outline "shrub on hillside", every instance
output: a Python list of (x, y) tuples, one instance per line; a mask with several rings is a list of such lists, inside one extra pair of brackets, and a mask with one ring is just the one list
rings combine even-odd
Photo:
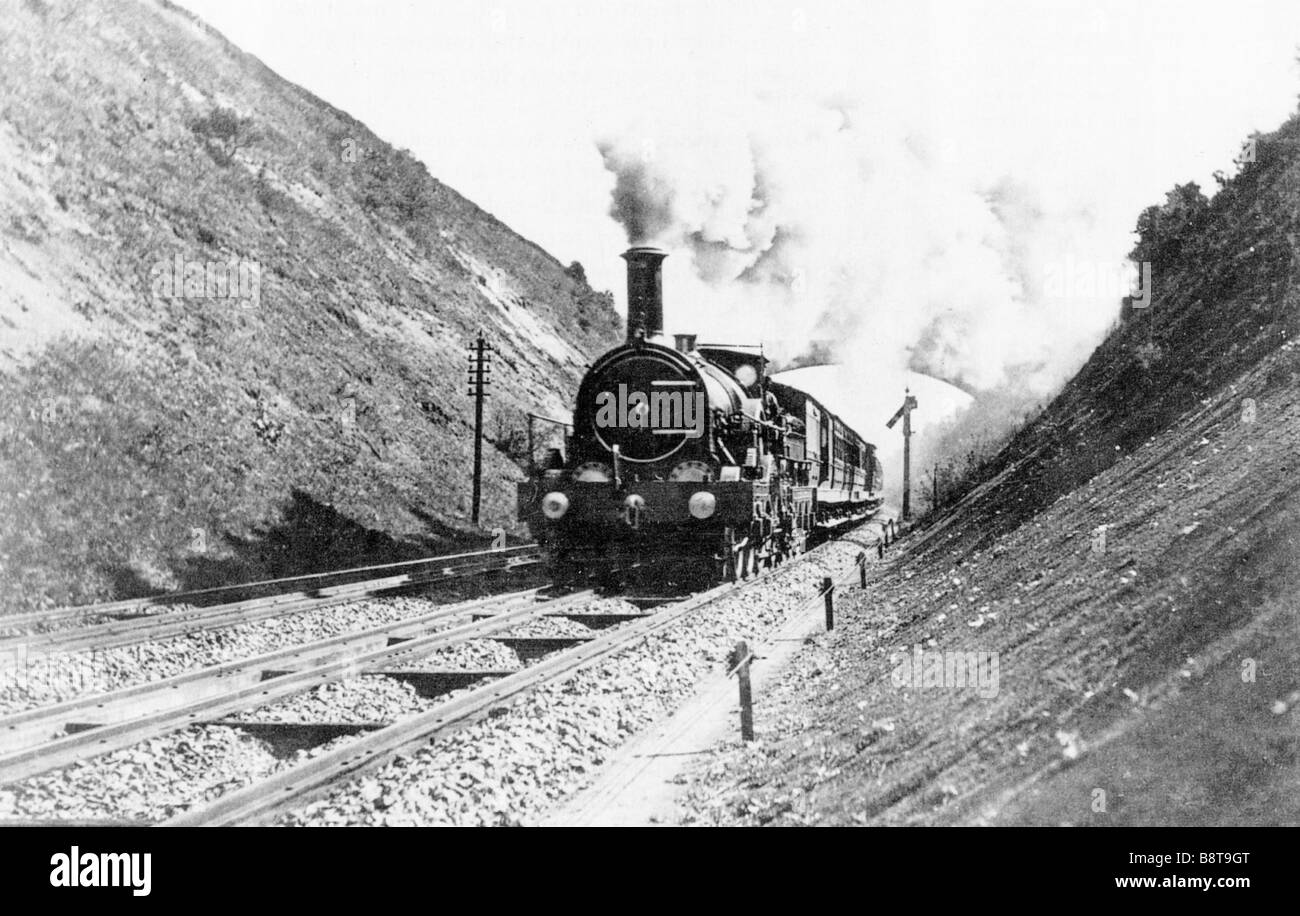
[(370, 156), (358, 163), (361, 170), (361, 204), (368, 211), (377, 215), (393, 215), (403, 222), (415, 221), (427, 217), (432, 206), (431, 179), (423, 165), (403, 150), (392, 155)]
[(241, 117), (231, 109), (218, 107), (205, 116), (194, 120), (190, 124), (190, 129), (200, 138), (205, 148), (216, 162), (224, 167), (230, 165), (238, 151), (251, 145), (258, 139), (251, 118)]
[(1203, 231), (1209, 208), (1209, 201), (1195, 182), (1175, 186), (1167, 195), (1165, 204), (1148, 207), (1140, 214), (1135, 231), (1140, 238), (1130, 254), (1130, 259), (1137, 263), (1149, 262), (1154, 269), (1168, 269), (1179, 263), (1186, 242)]

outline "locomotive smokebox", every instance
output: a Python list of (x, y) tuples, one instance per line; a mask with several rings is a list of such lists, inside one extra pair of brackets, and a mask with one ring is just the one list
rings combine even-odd
[(661, 334), (664, 327), (661, 264), (668, 253), (658, 248), (646, 246), (634, 246), (621, 255), (627, 261), (627, 299), (628, 305), (627, 342), (631, 343), (640, 338), (649, 339)]

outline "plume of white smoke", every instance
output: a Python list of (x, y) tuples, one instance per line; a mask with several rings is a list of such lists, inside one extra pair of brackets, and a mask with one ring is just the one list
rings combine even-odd
[(1048, 276), (1065, 260), (1120, 263), (1113, 251), (1099, 257), (1095, 228), (1086, 211), (1049, 211), (1027, 189), (1007, 179), (982, 184), (954, 165), (932, 138), (883, 106), (773, 93), (711, 110), (707, 101), (665, 106), (598, 142), (606, 168), (615, 176), (611, 213), (627, 230), (629, 242), (659, 244), (672, 254), (664, 266), (668, 329), (697, 331), (706, 340), (762, 344), (779, 359), (793, 360), (815, 347), (878, 377), (894, 377), (911, 368), (974, 391), (997, 388), (1012, 379), (1039, 399), (1074, 370), (1118, 307), (1117, 296), (1105, 289), (1091, 301), (1050, 295)]
[[(601, 140), (597, 146), (615, 182), (610, 213), (626, 228), (629, 242), (659, 244), (671, 253), (665, 264), (665, 314), (668, 331), (691, 331), (711, 342), (762, 344), (780, 366), (840, 362), (843, 393), (827, 402), (847, 416), (882, 389), (900, 404), (909, 371), (939, 378), (975, 395), (973, 402), (931, 393), (916, 412), (915, 468), (965, 456), (975, 438), (990, 448), (1075, 372), (1118, 312), (1125, 240), (1108, 237), (1085, 206), (1044, 203), (1031, 188), (1001, 175), (981, 176), (887, 102), (801, 97), (788, 91), (746, 101), (675, 100)], [(897, 492), (899, 436), (884, 429), (891, 408), (858, 429), (881, 447), (891, 491)]]

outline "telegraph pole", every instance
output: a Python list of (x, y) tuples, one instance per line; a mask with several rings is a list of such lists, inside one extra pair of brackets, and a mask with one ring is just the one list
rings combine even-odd
[(887, 427), (892, 429), (899, 419), (902, 418), (904, 442), (902, 517), (905, 521), (911, 518), (910, 507), (910, 438), (912, 434), (910, 413), (919, 406), (915, 397), (910, 395), (910, 387), (905, 392), (905, 399), (903, 404), (888, 422)]
[(481, 480), (484, 400), (487, 396), (486, 387), (490, 380), (487, 375), (489, 354), (493, 349), (486, 343), (480, 330), (475, 342), (469, 346), (470, 356), (469, 395), (475, 399), (475, 421), (472, 508), (472, 523), (478, 525), (480, 518)]

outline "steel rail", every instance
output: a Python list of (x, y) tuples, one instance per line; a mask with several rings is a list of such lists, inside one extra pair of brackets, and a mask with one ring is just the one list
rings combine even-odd
[(766, 572), (744, 582), (727, 583), (657, 612), (644, 620), (628, 624), (442, 704), (427, 712), (404, 718), (283, 771), (263, 781), (222, 796), (200, 808), (193, 809), (163, 822), (162, 826), (212, 826), (265, 823), (292, 804), (299, 803), (344, 778), (379, 765), (399, 752), (421, 746), (440, 733), (475, 721), (501, 705), (543, 685), (572, 674), (675, 623), (679, 619), (710, 604), (759, 579), (766, 578)]
[(266, 619), (373, 597), (387, 592), (445, 581), (450, 578), (519, 567), (535, 561), (511, 557), (480, 563), (445, 567), (424, 574), (408, 573), (391, 577), (324, 587), (312, 592), (302, 591), (275, 595), (184, 611), (143, 615), (135, 618), (0, 640), (0, 670), (14, 665), (23, 654), (38, 651), (48, 653), (114, 648)]
[(265, 671), (296, 669), (387, 645), (391, 640), (423, 635), (449, 618), (472, 615), (485, 607), (507, 609), (539, 597), (541, 587), (508, 594), (481, 598), (440, 607), (428, 613), (309, 642), (295, 644), (259, 655), (201, 667), (163, 679), (135, 684), (104, 692), (88, 693), (54, 704), (41, 706), (0, 717), (0, 754), (54, 739), (71, 726), (114, 723), (164, 709), (177, 707), (206, 696), (228, 691), (232, 686), (261, 680)]
[(220, 586), (86, 605), (71, 606), (0, 616), (0, 629), (14, 629), (77, 615), (92, 616), (107, 615), (130, 612), (152, 607), (162, 607), (194, 598), (232, 592), (247, 591), (296, 583), (412, 567), (480, 557), (535, 553), (539, 551), (539, 545), (532, 543), (505, 548), (466, 552), (381, 564)]
[(472, 639), (491, 638), (492, 634), (553, 610), (558, 605), (590, 599), (594, 592), (578, 592), (481, 620), (474, 621), (378, 648), (325, 660), (304, 669), (283, 672), (269, 678), (239, 685), (232, 691), (228, 682), (216, 695), (199, 697), (191, 702), (117, 722), (98, 725), (33, 746), (24, 747), (0, 755), (0, 784), (7, 784), (84, 759), (127, 747), (149, 738), (281, 700), (328, 683), (364, 673), (366, 669), (400, 664), (403, 660)]

